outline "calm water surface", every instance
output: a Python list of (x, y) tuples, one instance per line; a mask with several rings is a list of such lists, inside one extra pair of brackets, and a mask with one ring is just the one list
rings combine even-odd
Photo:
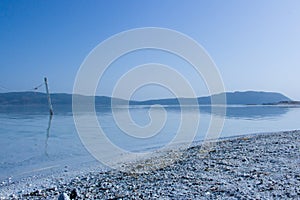
[[(94, 161), (94, 158), (90, 155), (82, 144), (77, 133), (72, 115), (71, 108), (67, 106), (59, 106), (54, 108), (55, 114), (51, 120), (46, 107), (0, 106), (0, 180), (12, 176), (17, 176), (53, 167), (75, 166), (81, 163)], [(221, 137), (228, 137), (238, 135), (266, 132), (300, 129), (300, 107), (295, 106), (291, 107), (277, 106), (231, 106), (227, 108), (227, 113), (225, 117), (225, 122)], [(100, 107), (96, 109), (99, 123), (109, 139), (118, 146), (129, 151), (146, 151), (160, 148), (169, 142), (175, 135), (180, 124), (181, 110), (179, 107), (165, 107), (167, 116), (165, 124), (157, 134), (151, 138), (141, 139), (131, 137), (121, 131), (116, 124), (112, 115), (111, 109)], [(200, 109), (200, 125), (194, 141), (199, 141), (203, 139), (207, 130), (211, 115), (222, 116), (217, 112), (212, 114), (209, 106), (201, 106), (199, 107), (192, 107), (188, 109), (188, 114), (192, 117), (199, 114)], [(135, 124), (129, 124), (128, 127), (137, 125), (144, 126), (151, 122), (148, 111), (150, 107), (131, 107), (129, 111)], [(128, 109), (120, 108), (116, 110), (120, 115), (128, 113)], [(160, 115), (161, 109), (152, 109), (156, 114)]]

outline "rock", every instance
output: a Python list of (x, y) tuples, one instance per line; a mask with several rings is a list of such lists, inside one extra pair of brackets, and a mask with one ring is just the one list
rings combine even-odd
[(70, 197), (70, 199), (76, 199), (77, 195), (78, 197), (78, 193), (77, 189), (73, 189), (71, 192)]
[(58, 200), (70, 200), (70, 199), (67, 194), (63, 193), (61, 193), (58, 198)]

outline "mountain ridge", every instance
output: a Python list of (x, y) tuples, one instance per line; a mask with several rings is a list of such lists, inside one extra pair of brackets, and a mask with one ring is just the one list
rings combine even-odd
[[(226, 95), (227, 104), (234, 105), (234, 104), (241, 105), (255, 105), (276, 104), (280, 102), (293, 102), (291, 99), (280, 93), (276, 92), (250, 91), (237, 91), (235, 92), (228, 92), (212, 95), (216, 99), (220, 99), (225, 93)], [(164, 105), (179, 105), (179, 101), (185, 105), (189, 105), (194, 104), (196, 99), (199, 105), (211, 104), (211, 96), (206, 96), (195, 98), (177, 98), (155, 99), (139, 101), (135, 100), (128, 100), (117, 98), (113, 98), (106, 96), (95, 96), (95, 105), (101, 105), (110, 106), (112, 100), (118, 105), (153, 105), (157, 104)], [(0, 93), (0, 105), (47, 105), (47, 97), (45, 93), (37, 92), (10, 92), (8, 93)], [(53, 93), (51, 95), (52, 105), (68, 105), (72, 104), (72, 94), (62, 93)], [(82, 97), (86, 98), (89, 96), (85, 96), (79, 95)]]

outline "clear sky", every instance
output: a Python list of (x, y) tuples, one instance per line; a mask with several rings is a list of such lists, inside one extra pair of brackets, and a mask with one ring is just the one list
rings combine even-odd
[[(182, 1), (176, 0), (157, 0), (145, 1), (141, 0), (83, 1), (69, 1), (11, 0), (0, 0), (0, 92), (21, 91), (28, 90), (40, 84), (46, 75), (49, 79), (51, 91), (71, 93), (76, 73), (84, 59), (92, 49), (102, 41), (115, 34), (132, 28), (149, 27), (161, 27), (174, 29), (190, 36), (203, 46), (211, 56), (218, 67), (223, 79), (226, 90), (231, 91), (259, 90), (280, 92), (296, 100), (300, 100), (300, 1), (284, 0), (257, 0), (251, 1), (229, 0), (223, 1), (209, 0), (205, 1), (197, 0)], [(161, 95), (158, 88), (147, 89), (143, 92), (137, 92), (136, 99), (167, 97), (166, 93)], [(110, 87), (113, 77), (108, 76), (105, 83), (97, 90), (99, 95), (109, 95)], [(167, 60), (169, 56), (164, 54), (163, 58), (155, 52), (150, 52), (151, 58), (158, 62), (160, 58)], [(121, 74), (123, 69), (117, 67), (112, 70), (111, 74)], [(207, 91), (200, 88), (196, 90), (199, 96), (206, 95)], [(181, 61), (177, 61), (177, 68), (180, 72), (185, 64), (179, 65)], [(192, 75), (186, 72), (187, 79), (193, 79)], [(123, 63), (130, 63), (130, 57), (128, 60)], [(149, 63), (152, 59), (145, 59)]]

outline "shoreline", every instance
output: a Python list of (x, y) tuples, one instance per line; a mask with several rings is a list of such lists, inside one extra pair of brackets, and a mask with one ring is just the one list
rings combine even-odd
[[(80, 199), (107, 199), (111, 198), (140, 199), (149, 199), (157, 198), (172, 199), (176, 198), (185, 199), (195, 198), (199, 199), (218, 198), (300, 198), (300, 130), (269, 133), (260, 133), (223, 138), (212, 142), (215, 146), (208, 152), (203, 152), (201, 142), (197, 142), (187, 149), (183, 150), (180, 158), (176, 157), (176, 151), (163, 152), (149, 158), (124, 164), (123, 171), (113, 170), (105, 170), (95, 167), (87, 168), (69, 173), (46, 177), (34, 183), (34, 179), (39, 177), (33, 177), (29, 185), (30, 179), (0, 186), (0, 199), (57, 199), (60, 193), (70, 194), (73, 189)], [(172, 161), (164, 163), (167, 159)]]

